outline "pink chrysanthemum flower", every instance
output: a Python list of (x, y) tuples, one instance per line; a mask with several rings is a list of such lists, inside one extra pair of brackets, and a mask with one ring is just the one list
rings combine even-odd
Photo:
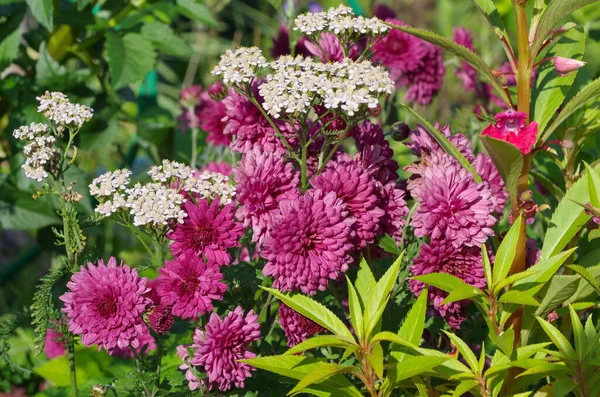
[(397, 163), (393, 158), (394, 153), (384, 136), (382, 128), (378, 124), (374, 124), (367, 120), (356, 127), (353, 136), (358, 153), (355, 156), (355, 161), (358, 161), (362, 167), (369, 171), (377, 183), (379, 188), (388, 183), (394, 181), (398, 178), (397, 171), (399, 167)]
[(526, 120), (527, 116), (524, 112), (520, 112), (511, 109), (495, 115), (496, 123), (485, 128), (481, 135), (487, 135), (493, 138), (505, 141), (515, 146), (524, 154), (529, 153), (532, 149), (536, 142), (538, 130), (538, 125), (536, 121), (526, 125)]
[(60, 297), (66, 306), (61, 310), (67, 315), (69, 330), (76, 335), (81, 335), (81, 340), (84, 345), (89, 346), (96, 344), (100, 348), (105, 348), (109, 353), (116, 348), (126, 349), (130, 347), (139, 348), (141, 344), (140, 340), (147, 331), (147, 327), (143, 322), (141, 317), (152, 303), (150, 299), (144, 295), (147, 291), (147, 279), (138, 277), (137, 271), (124, 264), (118, 265), (115, 258), (111, 257), (106, 266), (101, 258), (96, 265), (88, 263), (87, 268), (83, 265), (79, 272), (75, 273), (67, 284), (69, 291)]
[(172, 314), (183, 319), (194, 319), (199, 315), (213, 310), (213, 301), (222, 299), (228, 286), (221, 281), (223, 277), (217, 264), (187, 251), (182, 253), (173, 260), (166, 262), (165, 266), (159, 269), (160, 274), (153, 283), (156, 293), (160, 298), (160, 305), (172, 306)]
[[(429, 49), (425, 46), (425, 42), (419, 39), (414, 36), (396, 29), (391, 29), (384, 38), (379, 41), (372, 47), (373, 55), (373, 61), (377, 62), (390, 69), (393, 80), (396, 80), (401, 74), (415, 71), (423, 66), (423, 60), (426, 56)], [(396, 19), (390, 18), (386, 21), (398, 25), (406, 25), (405, 23)]]
[(282, 328), (283, 329), (287, 339), (287, 346), (291, 347), (296, 345), (307, 339), (311, 336), (323, 331), (325, 330), (316, 323), (300, 314), (282, 303), (281, 303), (278, 310), (279, 319), (279, 323)]
[(492, 216), (494, 209), (491, 197), (492, 193), (486, 183), (477, 184), (470, 173), (455, 162), (447, 162), (443, 164), (434, 164), (425, 168), (422, 174), (419, 188), (410, 192), (419, 204), (410, 224), (415, 228), (415, 235), (420, 237), (428, 236), (433, 240), (448, 239), (456, 249), (463, 246), (477, 247), (486, 242), (488, 237), (493, 235), (492, 226), (496, 223), (496, 219)]
[[(143, 333), (139, 335), (139, 346), (134, 349), (138, 355), (144, 352), (144, 354), (156, 350), (156, 344), (154, 339), (146, 327), (145, 328)], [(134, 358), (134, 354), (131, 348), (123, 348), (117, 347), (110, 351), (110, 355), (126, 359), (130, 359)]]
[(172, 326), (174, 322), (172, 311), (172, 305), (167, 305), (160, 305), (155, 306), (151, 313), (148, 317), (150, 327), (158, 334), (163, 334), (169, 331)]
[[(433, 152), (442, 152), (443, 150), (436, 141), (423, 126), (418, 125), (417, 130), (411, 131), (409, 135), (411, 142), (405, 144), (416, 156), (420, 157), (431, 154)], [(437, 123), (435, 126), (439, 130), (461, 153), (471, 163), (475, 161), (475, 157), (473, 153), (473, 149), (469, 141), (465, 135), (459, 133), (457, 134), (452, 134), (449, 126), (443, 126), (441, 129)]]
[(307, 40), (304, 44), (309, 53), (319, 58), (323, 63), (334, 62), (341, 62), (345, 58), (357, 59), (360, 54), (359, 48), (357, 45), (353, 45), (346, 57), (345, 55), (342, 46), (338, 38), (334, 33), (324, 32), (320, 36), (318, 45), (312, 42)]
[(408, 87), (404, 100), (407, 102), (416, 103), (422, 105), (428, 105), (441, 89), (445, 72), (445, 68), (442, 49), (432, 44), (424, 42), (423, 44), (428, 50), (426, 55), (422, 60), (422, 67), (403, 73), (396, 81), (397, 87)]
[[(411, 267), (412, 274), (416, 276), (433, 273), (445, 273), (450, 274), (477, 288), (485, 287), (485, 277), (482, 262), (480, 247), (456, 249), (447, 239), (422, 245), (419, 255), (414, 259), (414, 263)], [(461, 323), (466, 319), (465, 307), (469, 301), (460, 301), (442, 305), (443, 300), (449, 293), (430, 286), (428, 290), (428, 299), (433, 302), (434, 307), (446, 320), (451, 327), (459, 328)], [(424, 286), (421, 281), (411, 280), (409, 284), (410, 290), (416, 294), (420, 293)]]
[(191, 358), (190, 352), (187, 350), (192, 349), (192, 345), (180, 345), (176, 347), (176, 352), (180, 359), (181, 359), (182, 363), (178, 368), (181, 370), (185, 371), (185, 378), (188, 382), (188, 386), (190, 390), (194, 391), (200, 389), (202, 384), (201, 380), (196, 376), (192, 370), (192, 366), (190, 362)]
[(62, 339), (62, 335), (58, 332), (51, 328), (47, 328), (44, 346), (44, 352), (48, 359), (52, 359), (66, 354), (66, 345)]
[(508, 193), (505, 189), (505, 184), (496, 167), (490, 157), (485, 154), (481, 153), (476, 156), (474, 164), (475, 169), (484, 181), (488, 183), (492, 193), (491, 199), (493, 203), (494, 211), (502, 215), (506, 203), (508, 199)]
[[(275, 60), (281, 56), (291, 54), (290, 44), (290, 40), (288, 28), (284, 25), (280, 25), (277, 36), (273, 40), (273, 45), (270, 51), (271, 55)], [(295, 55), (311, 56), (310, 52), (306, 49), (306, 44), (308, 41), (303, 35), (298, 41), (295, 47)]]
[(262, 242), (265, 234), (273, 223), (275, 215), (279, 214), (279, 203), (284, 200), (295, 200), (298, 196), (298, 176), (291, 163), (286, 163), (282, 157), (274, 153), (264, 152), (256, 149), (247, 152), (234, 170), (234, 174), (236, 182), (236, 197), (240, 204), (236, 216), (244, 221), (244, 226), (251, 226), (253, 230), (253, 241)]
[(381, 226), (384, 233), (389, 235), (399, 242), (401, 242), (404, 225), (407, 223), (405, 218), (408, 214), (409, 210), (406, 202), (404, 199), (405, 191), (397, 187), (395, 182), (390, 182), (382, 187), (380, 195), (380, 205), (384, 212), (384, 216), (381, 219)]
[(312, 186), (327, 193), (335, 192), (338, 198), (345, 204), (350, 216), (357, 220), (353, 225), (352, 242), (360, 249), (373, 242), (378, 234), (380, 219), (384, 216), (384, 212), (378, 205), (378, 199), (376, 195), (376, 186), (370, 174), (346, 155), (341, 160), (329, 162), (325, 170), (311, 181)]
[(180, 94), (180, 102), (183, 107), (183, 112), (179, 118), (180, 127), (183, 131), (192, 128), (200, 128), (208, 133), (206, 140), (216, 145), (222, 145), (227, 146), (231, 141), (231, 137), (224, 134), (224, 124), (222, 120), (226, 114), (226, 108), (222, 103), (211, 98), (209, 92), (216, 83), (209, 87), (209, 91), (203, 92), (202, 86), (192, 86), (184, 88)]
[[(465, 90), (470, 91), (474, 91), (477, 84), (477, 71), (471, 65), (466, 62), (462, 61), (459, 68), (458, 66), (455, 71), (455, 76), (459, 77), (462, 80)], [(465, 27), (457, 28), (453, 28), (454, 36), (454, 41), (458, 44), (474, 52), (473, 40), (470, 32)]]
[(237, 246), (239, 238), (243, 235), (244, 231), (243, 225), (234, 221), (235, 205), (231, 203), (221, 207), (219, 197), (215, 197), (210, 204), (206, 199), (199, 200), (195, 203), (188, 199), (181, 207), (188, 215), (181, 224), (177, 224), (167, 237), (173, 241), (170, 247), (171, 253), (176, 257), (185, 251), (190, 251), (198, 255), (202, 255), (219, 265), (228, 265), (232, 259), (226, 249)]
[(297, 199), (282, 201), (280, 205), (281, 213), (277, 216), (269, 234), (266, 236), (261, 254), (268, 262), (262, 271), (265, 275), (274, 277), (274, 287), (286, 291), (299, 289), (306, 294), (314, 294), (319, 290), (325, 290), (329, 279), (337, 279), (341, 273), (346, 271), (352, 259), (349, 253), (353, 246), (351, 242), (351, 230), (355, 220), (349, 216), (344, 204), (333, 192), (327, 193), (317, 189), (308, 191)]
[(209, 162), (203, 170), (211, 171), (212, 172), (216, 172), (228, 177), (232, 174), (233, 168), (230, 163), (224, 162), (217, 162), (211, 161), (213, 162)]
[(194, 352), (189, 364), (201, 367), (206, 372), (208, 377), (201, 381), (210, 389), (217, 388), (221, 391), (227, 391), (233, 386), (243, 389), (245, 379), (249, 377), (254, 369), (247, 364), (241, 362), (238, 360), (254, 358), (255, 354), (248, 350), (249, 344), (260, 339), (260, 326), (257, 321), (257, 317), (251, 309), (244, 317), (243, 309), (239, 306), (222, 320), (216, 313), (212, 313), (209, 321), (204, 330), (196, 329), (193, 338), (192, 348)]

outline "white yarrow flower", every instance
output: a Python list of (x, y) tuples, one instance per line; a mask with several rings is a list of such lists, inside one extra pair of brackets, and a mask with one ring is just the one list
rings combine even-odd
[(38, 123), (32, 123), (28, 126), (22, 126), (15, 130), (14, 129), (13, 136), (20, 140), (33, 140), (37, 137), (44, 135), (48, 132), (48, 126), (44, 124)]
[(221, 77), (224, 83), (229, 84), (249, 83), (256, 75), (257, 70), (268, 65), (267, 61), (258, 47), (241, 47), (234, 50), (228, 50), (222, 55), (219, 63), (212, 71), (213, 75)]
[(111, 172), (107, 172), (93, 180), (89, 187), (90, 195), (98, 197), (106, 197), (111, 196), (118, 191), (125, 190), (130, 181), (131, 171), (127, 169), (120, 169)]
[(65, 127), (79, 128), (93, 117), (93, 110), (85, 105), (74, 104), (69, 101), (66, 95), (60, 92), (47, 92), (43, 95), (35, 98), (39, 101), (38, 112), (55, 124), (58, 132), (62, 133)]

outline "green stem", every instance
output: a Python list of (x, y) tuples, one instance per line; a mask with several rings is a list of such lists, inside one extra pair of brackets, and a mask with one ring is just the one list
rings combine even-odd
[(68, 352), (67, 353), (69, 370), (70, 380), (70, 384), (71, 396), (74, 397), (78, 396), (77, 382), (76, 369), (75, 354), (74, 339), (72, 335), (71, 335), (67, 344), (67, 348)]
[(301, 189), (304, 190), (308, 189), (307, 178), (307, 144), (303, 142), (302, 145), (301, 160), (300, 164), (301, 168)]
[(192, 138), (191, 136), (192, 142), (192, 149), (190, 165), (191, 168), (194, 169), (196, 168), (197, 154), (197, 144), (198, 128), (192, 128)]
[(157, 348), (157, 357), (158, 361), (157, 366), (155, 384), (155, 391), (152, 393), (155, 394), (159, 391), (160, 385), (161, 372), (162, 362), (162, 357), (163, 353), (162, 342), (161, 336), (157, 334), (156, 340)]

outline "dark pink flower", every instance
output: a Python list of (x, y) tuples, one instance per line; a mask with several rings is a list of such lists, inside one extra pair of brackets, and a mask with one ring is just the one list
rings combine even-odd
[(150, 326), (153, 330), (159, 334), (163, 334), (169, 331), (173, 324), (174, 320), (172, 312), (172, 306), (158, 305), (153, 310), (149, 316), (149, 322)]
[(144, 295), (148, 290), (146, 286), (147, 279), (138, 277), (137, 271), (124, 264), (118, 265), (115, 258), (111, 257), (106, 266), (101, 258), (96, 265), (88, 263), (87, 268), (83, 265), (79, 272), (75, 273), (67, 284), (69, 290), (59, 298), (66, 304), (62, 310), (66, 315), (68, 319), (69, 330), (76, 335), (81, 335), (81, 340), (84, 345), (89, 346), (96, 344), (100, 348), (105, 348), (109, 353), (117, 348), (126, 349), (130, 347), (137, 348), (141, 347), (141, 340), (148, 331), (141, 317), (153, 302)]
[(233, 169), (231, 165), (231, 164), (228, 163), (223, 161), (219, 162), (211, 161), (202, 169), (205, 170), (213, 172), (216, 172), (228, 177), (232, 174)]
[(445, 72), (445, 66), (443, 62), (443, 53), (441, 48), (428, 43), (424, 43), (428, 49), (427, 55), (422, 60), (423, 67), (415, 70), (406, 72), (397, 79), (397, 86), (402, 87), (408, 87), (404, 100), (422, 105), (428, 105), (441, 89)]
[(347, 268), (352, 259), (349, 253), (353, 246), (351, 242), (351, 229), (355, 220), (350, 218), (343, 202), (333, 192), (327, 193), (317, 189), (307, 191), (304, 195), (294, 200), (285, 200), (280, 203), (280, 210), (270, 231), (265, 239), (261, 256), (267, 260), (263, 273), (274, 278), (274, 286), (284, 291), (295, 291), (299, 289), (306, 294), (314, 294), (319, 290), (325, 290), (330, 279), (337, 279)]
[(356, 220), (353, 226), (352, 240), (358, 249), (363, 248), (374, 241), (380, 229), (380, 219), (384, 216), (384, 212), (378, 205), (378, 199), (376, 195), (376, 185), (368, 171), (352, 160), (347, 155), (340, 160), (329, 162), (323, 172), (312, 179), (311, 184), (315, 189), (320, 189), (326, 193), (335, 192), (338, 198), (345, 204), (350, 216)]
[(380, 205), (384, 212), (384, 215), (381, 219), (381, 226), (384, 233), (389, 235), (399, 242), (401, 242), (404, 225), (407, 223), (405, 218), (408, 214), (409, 210), (406, 202), (404, 199), (405, 191), (396, 186), (396, 182), (390, 182), (383, 186), (380, 196)]
[[(456, 248), (447, 240), (441, 240), (422, 245), (419, 255), (414, 259), (414, 263), (411, 267), (411, 273), (415, 276), (433, 273), (445, 273), (450, 274), (477, 288), (482, 288), (486, 285), (481, 255), (481, 247), (465, 248)], [(469, 301), (462, 301), (446, 304), (442, 303), (448, 293), (437, 288), (429, 286), (428, 291), (428, 299), (433, 302), (434, 307), (446, 320), (451, 327), (459, 328), (461, 323), (466, 319), (465, 307)], [(422, 282), (415, 280), (410, 280), (409, 285), (411, 291), (416, 294), (420, 293), (424, 286)]]
[(474, 164), (475, 169), (484, 181), (488, 183), (492, 193), (491, 199), (493, 203), (494, 211), (502, 215), (506, 203), (508, 199), (508, 193), (505, 189), (505, 184), (491, 158), (485, 154), (481, 153), (476, 156)]
[(221, 281), (224, 276), (220, 273), (218, 265), (211, 261), (198, 256), (188, 250), (182, 253), (173, 260), (167, 261), (163, 267), (159, 269), (160, 274), (153, 283), (156, 293), (160, 298), (160, 305), (172, 306), (172, 314), (183, 319), (194, 319), (199, 315), (213, 310), (213, 301), (222, 299), (228, 286)]
[(238, 218), (243, 220), (246, 226), (251, 226), (253, 230), (253, 241), (262, 242), (265, 234), (273, 223), (275, 217), (279, 212), (279, 203), (283, 200), (292, 200), (298, 198), (298, 176), (291, 163), (286, 163), (283, 157), (273, 153), (263, 152), (257, 148), (247, 152), (234, 170), (234, 174), (236, 182), (236, 198), (241, 204), (236, 214)]
[(239, 360), (254, 358), (255, 354), (248, 350), (249, 344), (260, 339), (260, 326), (257, 321), (257, 317), (251, 309), (244, 317), (243, 309), (239, 306), (222, 320), (216, 313), (212, 313), (210, 318), (204, 330), (196, 329), (193, 338), (193, 355), (190, 361), (191, 365), (201, 367), (207, 375), (207, 379), (201, 380), (210, 390), (216, 387), (221, 391), (227, 391), (233, 386), (243, 389), (245, 380), (249, 377), (254, 369), (247, 364), (240, 362)]
[(300, 314), (282, 303), (281, 303), (278, 310), (279, 319), (279, 323), (282, 328), (283, 329), (287, 339), (287, 346), (290, 347), (294, 346), (309, 338), (309, 337), (325, 330), (325, 329), (320, 326), (316, 323)]
[(505, 141), (517, 147), (524, 154), (529, 153), (532, 149), (536, 142), (538, 130), (538, 125), (536, 121), (526, 125), (526, 120), (527, 116), (524, 112), (520, 112), (510, 109), (495, 116), (496, 123), (485, 128), (481, 135), (487, 135), (493, 138)]
[[(418, 125), (417, 130), (411, 131), (409, 135), (411, 142), (405, 144), (416, 156), (421, 157), (425, 155), (429, 155), (433, 152), (442, 152), (443, 150), (436, 141), (423, 126)], [(454, 145), (469, 162), (474, 162), (475, 158), (471, 144), (465, 135), (459, 133), (457, 134), (452, 134), (449, 126), (445, 126), (439, 129), (439, 124), (436, 123), (435, 127)]]
[(334, 62), (340, 62), (345, 58), (357, 59), (360, 54), (359, 48), (357, 45), (353, 45), (347, 55), (345, 57), (341, 43), (335, 34), (327, 32), (323, 32), (320, 36), (318, 45), (308, 40), (304, 44), (309, 53), (319, 58), (323, 63)]
[[(470, 91), (475, 90), (477, 82), (477, 72), (469, 63), (462, 61), (460, 67), (456, 68), (455, 75), (462, 80), (465, 90)], [(458, 28), (454, 27), (454, 40), (457, 44), (461, 45), (474, 52), (473, 40), (470, 32), (465, 27)]]
[(397, 163), (393, 158), (394, 153), (384, 136), (382, 128), (378, 124), (374, 124), (367, 120), (354, 129), (353, 136), (358, 153), (355, 156), (355, 161), (358, 161), (362, 167), (369, 171), (369, 172), (377, 182), (379, 188), (390, 182), (395, 182), (398, 177), (397, 173), (398, 167)]
[(199, 84), (183, 88), (180, 93), (180, 101), (181, 105), (187, 108), (192, 108), (196, 106), (201, 100), (202, 88)]
[[(288, 28), (284, 24), (279, 27), (277, 38), (276, 36), (273, 40), (273, 45), (270, 52), (272, 57), (276, 59), (283, 55), (287, 55), (291, 54), (290, 45), (290, 40)], [(298, 41), (295, 47), (295, 55), (311, 56), (310, 52), (307, 50), (306, 45), (308, 41), (305, 37), (301, 37)]]
[[(402, 73), (413, 72), (424, 66), (423, 60), (427, 55), (429, 51), (425, 42), (409, 34), (396, 29), (391, 29), (384, 38), (379, 41), (372, 47), (373, 55), (373, 61), (377, 62), (389, 68), (393, 79), (396, 80)], [(398, 25), (406, 25), (403, 21), (391, 18), (386, 21)]]
[(66, 344), (61, 334), (53, 329), (51, 328), (47, 328), (44, 346), (44, 352), (49, 360), (66, 354)]
[(384, 4), (378, 4), (373, 14), (378, 18), (382, 20), (384, 20), (397, 17), (396, 16), (396, 12), (388, 6)]
[(225, 125), (223, 121), (224, 117), (226, 117), (226, 108), (223, 102), (213, 100), (207, 92), (206, 92), (202, 94), (202, 105), (196, 107), (196, 115), (200, 128), (208, 133), (206, 140), (216, 146), (221, 145), (226, 146), (231, 143), (231, 136), (224, 133)]
[(170, 247), (171, 253), (175, 256), (181, 255), (184, 251), (190, 251), (198, 255), (204, 255), (210, 260), (219, 265), (228, 265), (232, 259), (226, 249), (236, 246), (244, 231), (243, 225), (234, 221), (235, 205), (231, 203), (221, 207), (219, 198), (215, 197), (210, 204), (205, 198), (193, 203), (190, 199), (183, 204), (182, 208), (188, 215), (181, 224), (177, 224), (167, 237), (173, 241)]
[[(139, 346), (135, 348), (137, 354), (147, 353), (151, 351), (156, 350), (156, 344), (154, 339), (146, 327), (144, 327), (145, 329), (143, 333), (139, 335)], [(110, 351), (110, 355), (123, 358), (128, 359), (134, 358), (134, 354), (130, 347), (124, 348), (117, 347)]]
[(410, 224), (415, 228), (415, 235), (421, 237), (428, 236), (433, 240), (449, 240), (456, 249), (464, 246), (471, 247), (478, 247), (487, 241), (488, 237), (494, 234), (491, 228), (496, 223), (496, 219), (492, 216), (494, 209), (491, 197), (492, 193), (486, 183), (477, 184), (470, 173), (455, 162), (449, 161), (442, 164), (437, 163), (425, 168), (422, 173), (419, 187), (411, 191), (413, 197), (419, 204)]

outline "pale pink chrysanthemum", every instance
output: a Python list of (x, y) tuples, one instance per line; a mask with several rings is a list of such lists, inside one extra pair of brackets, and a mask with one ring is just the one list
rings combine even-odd
[[(139, 346), (135, 350), (138, 355), (143, 354), (156, 350), (156, 344), (154, 339), (147, 328), (146, 326), (143, 333), (139, 335)], [(111, 351), (110, 355), (123, 358), (128, 359), (134, 358), (134, 354), (131, 348), (123, 348), (117, 347)]]
[(492, 199), (494, 211), (501, 215), (508, 199), (508, 193), (505, 188), (505, 184), (496, 167), (490, 157), (491, 156), (481, 153), (476, 156), (474, 164), (475, 169), (484, 181), (488, 183), (492, 193), (491, 199)]
[[(462, 60), (459, 68), (458, 66), (455, 71), (455, 75), (460, 78), (466, 91), (473, 91), (476, 89), (477, 81), (477, 71), (468, 63)], [(458, 28), (454, 27), (453, 31), (454, 35), (453, 37), (455, 42), (473, 52), (475, 51), (471, 34), (466, 28), (462, 27)]]
[(415, 235), (419, 237), (428, 236), (433, 240), (448, 239), (456, 249), (463, 246), (477, 247), (486, 242), (488, 237), (494, 234), (492, 228), (497, 221), (492, 215), (494, 208), (491, 197), (492, 193), (486, 183), (477, 184), (470, 173), (455, 162), (448, 162), (444, 164), (434, 164), (424, 168), (418, 189), (411, 191), (412, 195), (419, 204), (410, 224), (415, 228)]
[(329, 162), (323, 172), (312, 179), (311, 184), (314, 188), (327, 192), (335, 192), (338, 198), (345, 204), (350, 216), (356, 220), (352, 229), (352, 240), (358, 249), (363, 248), (374, 241), (380, 229), (380, 219), (384, 216), (384, 212), (378, 205), (378, 199), (376, 195), (376, 186), (370, 174), (345, 154), (341, 160)]
[(241, 203), (235, 216), (244, 221), (244, 226), (251, 226), (253, 231), (253, 241), (262, 242), (265, 234), (273, 223), (275, 217), (279, 212), (279, 203), (284, 200), (292, 200), (298, 198), (298, 176), (291, 163), (286, 163), (283, 157), (274, 153), (263, 152), (257, 148), (246, 153), (233, 171), (236, 182), (236, 199)]
[(287, 339), (287, 346), (290, 347), (294, 346), (309, 338), (309, 337), (325, 330), (321, 326), (282, 303), (281, 303), (278, 310), (279, 322), (280, 325), (284, 331)]
[(243, 309), (239, 306), (222, 319), (216, 313), (212, 313), (210, 318), (204, 330), (196, 329), (193, 336), (193, 355), (190, 361), (191, 365), (201, 367), (208, 377), (201, 382), (211, 390), (217, 388), (221, 391), (227, 391), (233, 386), (243, 389), (245, 379), (251, 376), (252, 367), (239, 361), (256, 357), (249, 349), (249, 344), (260, 339), (260, 326), (256, 316), (251, 309), (244, 317)]
[(239, 238), (243, 235), (244, 231), (243, 225), (234, 221), (235, 205), (231, 203), (221, 207), (219, 197), (215, 197), (210, 204), (206, 199), (199, 200), (195, 203), (188, 199), (181, 207), (188, 214), (183, 223), (177, 224), (167, 236), (172, 242), (170, 248), (171, 252), (175, 257), (186, 251), (190, 251), (198, 255), (202, 255), (219, 265), (228, 265), (232, 259), (226, 249), (237, 246)]
[(227, 288), (226, 284), (222, 282), (223, 276), (220, 272), (217, 264), (194, 254), (187, 250), (170, 261), (166, 261), (165, 266), (159, 269), (160, 275), (154, 280), (153, 287), (160, 298), (160, 305), (172, 306), (172, 314), (183, 319), (193, 319), (200, 315), (213, 310), (213, 301), (222, 299)]
[(263, 273), (274, 278), (274, 287), (287, 291), (295, 291), (299, 289), (306, 294), (314, 294), (319, 290), (325, 290), (330, 279), (336, 279), (348, 269), (348, 265), (352, 260), (349, 254), (353, 246), (351, 242), (352, 228), (355, 220), (349, 216), (344, 204), (333, 192), (327, 193), (315, 188), (294, 200), (285, 200), (280, 203), (280, 210), (269, 233), (265, 238), (261, 256), (267, 260)]
[(138, 277), (137, 271), (124, 264), (118, 265), (115, 258), (111, 257), (106, 266), (101, 258), (96, 265), (89, 263), (72, 276), (71, 280), (67, 283), (68, 291), (59, 298), (66, 304), (62, 310), (66, 314), (70, 331), (76, 335), (81, 335), (81, 340), (84, 345), (91, 346), (95, 344), (109, 352), (116, 348), (126, 349), (130, 347), (139, 348), (141, 344), (140, 340), (148, 330), (141, 317), (153, 302), (144, 295), (148, 289), (146, 285), (147, 279)]
[[(422, 245), (420, 253), (414, 260), (411, 270), (412, 274), (416, 276), (434, 273), (447, 273), (459, 278), (468, 284), (478, 288), (486, 287), (480, 247), (456, 249), (448, 240), (441, 240)], [(434, 307), (446, 320), (451, 327), (459, 328), (461, 323), (467, 318), (465, 308), (469, 301), (460, 301), (447, 304), (442, 304), (448, 293), (437, 288), (430, 286), (428, 290), (428, 299), (433, 302)], [(409, 285), (411, 291), (416, 294), (420, 293), (424, 286), (422, 282), (415, 280), (410, 280)]]
[(182, 362), (178, 368), (185, 371), (185, 378), (188, 382), (188, 386), (190, 390), (194, 391), (200, 389), (202, 384), (201, 380), (195, 375), (191, 368), (192, 366), (190, 362), (191, 358), (191, 353), (187, 350), (192, 349), (192, 345), (180, 345), (176, 347), (176, 352)]
[(52, 359), (66, 354), (66, 344), (61, 334), (53, 329), (51, 328), (47, 328), (44, 346), (44, 352), (48, 359)]

